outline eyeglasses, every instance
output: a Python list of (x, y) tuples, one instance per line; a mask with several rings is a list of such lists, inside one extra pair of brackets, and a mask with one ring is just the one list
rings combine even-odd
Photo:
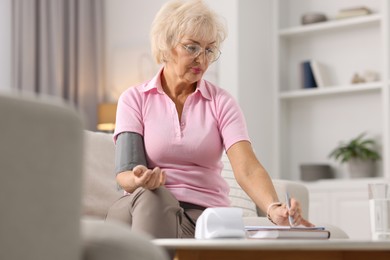
[(214, 47), (211, 47), (203, 48), (200, 46), (196, 44), (182, 44), (181, 42), (181, 46), (186, 50), (188, 54), (194, 58), (198, 57), (203, 51), (207, 60), (207, 61), (211, 63), (217, 61), (221, 54), (221, 52), (218, 48)]

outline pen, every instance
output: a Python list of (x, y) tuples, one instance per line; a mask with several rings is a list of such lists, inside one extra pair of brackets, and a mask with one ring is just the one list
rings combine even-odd
[[(290, 196), (288, 192), (286, 192), (286, 205), (288, 210), (290, 210), (291, 204), (290, 200)], [(292, 216), (288, 215), (288, 218), (290, 226), (294, 226), (294, 221)]]

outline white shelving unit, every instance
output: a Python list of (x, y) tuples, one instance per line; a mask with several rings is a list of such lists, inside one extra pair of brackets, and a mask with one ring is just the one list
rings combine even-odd
[(308, 25), (302, 26), (298, 26), (284, 29), (280, 29), (278, 33), (280, 37), (287, 37), (297, 35), (301, 35), (311, 33), (317, 33), (321, 31), (330, 30), (334, 29), (337, 30), (341, 28), (346, 27), (358, 26), (364, 24), (372, 23), (379, 24), (381, 20), (381, 15), (377, 14), (370, 14), (372, 15), (339, 20), (328, 21), (324, 23), (316, 23)]
[[(300, 180), (299, 164), (304, 163), (329, 163), (335, 171), (336, 178), (347, 178), (347, 168), (328, 158), (330, 151), (337, 146), (340, 141), (352, 139), (362, 132), (367, 132), (368, 136), (377, 140), (382, 158), (377, 164), (378, 177), (390, 178), (390, 91), (389, 76), (390, 66), (389, 62), (390, 34), (390, 3), (385, 0), (327, 0), (278, 0), (274, 2), (275, 32), (274, 42), (275, 47), (275, 110), (276, 148), (274, 156), (277, 158), (275, 168), (279, 178)], [(315, 60), (324, 65), (324, 72), (328, 77), (328, 85), (322, 88), (302, 89), (300, 75), (299, 64), (306, 60)], [(340, 9), (366, 5), (374, 12), (370, 15), (337, 20), (333, 18)], [(322, 12), (328, 17), (328, 21), (309, 25), (301, 25), (300, 21), (303, 14), (309, 12)], [(351, 84), (351, 79), (355, 73), (362, 75), (367, 71), (375, 71), (381, 76), (378, 81), (359, 84)]]

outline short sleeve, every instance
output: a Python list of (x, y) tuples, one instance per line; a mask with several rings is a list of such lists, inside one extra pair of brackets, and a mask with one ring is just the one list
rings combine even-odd
[(226, 151), (235, 143), (241, 141), (250, 141), (248, 133), (245, 119), (240, 107), (234, 98), (230, 94), (225, 91), (222, 91), (217, 100), (218, 118), (220, 131), (223, 141), (224, 146)]
[(139, 92), (136, 87), (132, 87), (121, 94), (121, 95), (118, 101), (116, 117), (116, 125), (114, 133), (114, 139), (115, 143), (118, 135), (123, 132), (132, 132), (137, 133), (143, 136), (144, 128), (143, 120), (142, 115), (142, 93)]

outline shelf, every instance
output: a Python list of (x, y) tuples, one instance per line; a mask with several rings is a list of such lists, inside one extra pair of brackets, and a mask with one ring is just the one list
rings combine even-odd
[[(279, 178), (296, 180), (300, 179), (300, 164), (307, 161), (318, 162), (328, 161), (327, 156), (333, 145), (359, 132), (367, 131), (377, 139), (383, 160), (378, 163), (376, 176), (389, 178), (390, 168), (390, 54), (390, 0), (354, 0), (352, 5), (338, 0), (319, 1), (297, 0), (292, 3), (288, 0), (276, 0), (274, 5), (275, 17), (274, 23), (275, 61), (275, 88), (274, 92), (275, 124), (275, 162), (274, 167)], [(368, 15), (339, 19), (329, 19), (328, 21), (304, 25), (299, 23), (304, 13), (319, 12), (327, 14), (329, 18), (339, 10), (346, 9), (352, 7), (365, 6), (375, 12)], [(304, 74), (301, 66), (302, 62), (315, 60), (324, 65), (325, 87), (310, 88), (306, 89), (302, 88)], [(352, 76), (374, 70), (380, 77), (379, 81), (351, 85)], [(336, 176), (342, 176), (347, 173), (347, 168), (330, 161), (331, 166)]]
[(291, 91), (285, 91), (280, 93), (279, 96), (280, 99), (291, 99), (307, 97), (318, 96), (337, 94), (358, 92), (373, 91), (382, 89), (383, 83), (381, 82), (373, 82), (371, 83), (358, 84), (352, 85), (336, 86), (332, 86), (321, 88), (303, 89)]
[(307, 25), (288, 28), (279, 30), (279, 36), (284, 37), (289, 37), (307, 34), (315, 32), (323, 31), (328, 30), (333, 30), (346, 27), (351, 27), (357, 25), (367, 24), (374, 23), (379, 23), (382, 16), (379, 14), (372, 14), (370, 15), (364, 16), (351, 18), (347, 18), (338, 20), (332, 20), (325, 22), (318, 23)]

